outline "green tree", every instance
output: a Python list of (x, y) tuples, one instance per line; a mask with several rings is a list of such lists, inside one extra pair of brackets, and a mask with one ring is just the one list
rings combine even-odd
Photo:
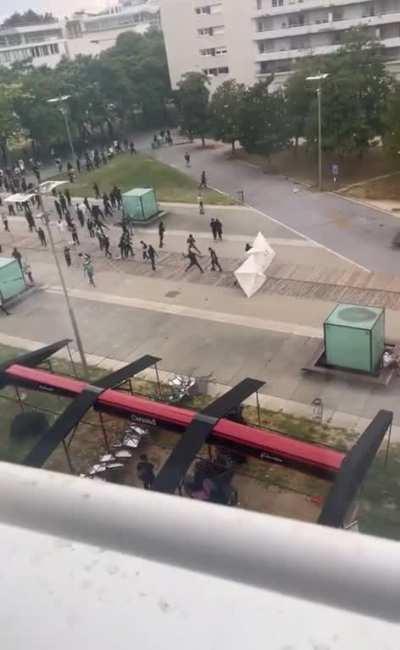
[(392, 88), (392, 90), (388, 98), (387, 107), (384, 118), (385, 124), (384, 146), (386, 151), (393, 157), (400, 160), (400, 83), (395, 83)]
[(264, 81), (260, 81), (246, 91), (243, 102), (243, 108), (241, 112), (241, 123), (239, 133), (239, 138), (243, 147), (250, 153), (261, 153), (268, 156), (287, 147), (289, 143), (289, 132), (285, 96), (280, 90), (270, 94), (269, 89), (272, 77)]
[(241, 122), (241, 116), (246, 89), (244, 84), (240, 84), (233, 80), (229, 80), (220, 85), (213, 95), (210, 104), (210, 124), (216, 138), (231, 143), (233, 153), (235, 150), (235, 142), (239, 139)]
[(196, 72), (189, 72), (182, 76), (181, 80), (178, 84), (178, 90), (176, 94), (176, 98), (180, 114), (182, 127), (192, 140), (196, 136), (201, 138), (203, 146), (205, 146), (205, 137), (208, 128), (209, 108), (209, 91), (208, 87), (209, 81), (205, 74)]
[(15, 103), (20, 95), (20, 86), (17, 84), (4, 84), (0, 84), (0, 147), (4, 163), (6, 166), (8, 163), (8, 148), (9, 142), (12, 137), (16, 136), (20, 129), (20, 124), (18, 116), (15, 110)]

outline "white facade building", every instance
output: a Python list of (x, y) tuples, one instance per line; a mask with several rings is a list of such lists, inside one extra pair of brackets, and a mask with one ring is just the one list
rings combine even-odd
[(21, 62), (25, 61), (30, 62), (35, 66), (47, 65), (54, 68), (64, 55), (67, 55), (67, 46), (62, 23), (55, 21), (47, 23), (31, 25), (20, 27), (0, 29), (0, 66), (9, 66), (16, 62)]
[(184, 72), (193, 71), (205, 71), (211, 79), (212, 89), (224, 81), (233, 78), (240, 82), (251, 84), (271, 72), (275, 74), (275, 84), (280, 84), (289, 74), (299, 59), (313, 55), (331, 54), (341, 46), (345, 32), (355, 26), (367, 26), (371, 36), (379, 39), (386, 48), (389, 68), (400, 76), (400, 0), (242, 0), (161, 0), (161, 15), (171, 79), (174, 88)]
[(133, 31), (137, 33), (144, 33), (152, 27), (160, 28), (160, 13), (158, 0), (121, 0), (119, 4), (97, 14), (91, 14), (84, 12), (76, 13), (66, 21), (66, 35), (68, 39), (68, 50), (71, 58), (81, 55), (97, 55), (102, 51), (114, 46), (119, 35), (128, 31)]

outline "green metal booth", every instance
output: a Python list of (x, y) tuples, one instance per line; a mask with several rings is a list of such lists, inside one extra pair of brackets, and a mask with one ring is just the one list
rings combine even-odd
[(153, 188), (136, 188), (122, 194), (123, 207), (125, 216), (135, 222), (146, 222), (158, 215), (159, 209), (156, 198), (155, 192)]
[(0, 290), (5, 301), (17, 295), (25, 290), (26, 286), (23, 274), (18, 261), (13, 258), (0, 257)]

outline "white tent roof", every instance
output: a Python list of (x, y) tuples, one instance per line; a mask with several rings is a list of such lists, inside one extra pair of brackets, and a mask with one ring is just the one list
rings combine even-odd
[(31, 193), (29, 194), (18, 193), (10, 195), (8, 197), (3, 200), (7, 203), (22, 203), (27, 202), (32, 199), (35, 195), (36, 194)]
[(254, 256), (250, 256), (234, 273), (235, 276), (239, 284), (247, 297), (253, 296), (261, 287), (265, 283), (266, 278), (262, 270), (257, 262), (254, 258)]
[(261, 270), (265, 271), (269, 266), (272, 262), (276, 254), (263, 235), (259, 232), (253, 243), (253, 247), (246, 252), (246, 254), (249, 259), (253, 257)]

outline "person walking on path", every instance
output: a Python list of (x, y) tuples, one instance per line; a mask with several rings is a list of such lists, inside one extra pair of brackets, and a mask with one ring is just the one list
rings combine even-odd
[(22, 255), (15, 245), (12, 251), (12, 255), (17, 261), (20, 267), (21, 271), (23, 270), (22, 265)]
[(94, 238), (95, 237), (94, 226), (93, 220), (92, 220), (90, 216), (89, 216), (86, 223), (88, 230), (90, 238)]
[(190, 167), (190, 163), (191, 159), (189, 152), (186, 151), (184, 155), (185, 163), (188, 168)]
[(155, 257), (158, 256), (153, 246), (151, 245), (149, 245), (147, 251), (148, 259), (150, 260), (153, 272), (154, 271), (156, 271), (155, 261)]
[(47, 242), (46, 237), (44, 231), (40, 225), (37, 229), (37, 232), (39, 239), (40, 242), (43, 247), (47, 247)]
[(189, 236), (187, 240), (188, 248), (188, 252), (190, 252), (193, 248), (200, 256), (201, 254), (201, 253), (199, 249), (198, 249), (196, 245), (194, 236), (191, 234), (189, 234)]
[(55, 198), (54, 203), (56, 209), (57, 215), (60, 217), (58, 218), (62, 218), (62, 212), (60, 203), (58, 199), (56, 199)]
[(207, 181), (206, 172), (203, 170), (201, 173), (201, 177), (200, 182), (199, 189), (207, 189)]
[(215, 224), (216, 232), (220, 241), (222, 241), (223, 227), (222, 223), (217, 217), (215, 220)]
[(155, 481), (154, 464), (149, 461), (146, 454), (141, 454), (140, 459), (136, 467), (138, 478), (143, 482), (143, 486), (145, 490), (151, 489), (152, 483)]
[(84, 202), (85, 207), (89, 213), (91, 213), (91, 209), (89, 201), (87, 197), (85, 195), (84, 199), (83, 204)]
[(217, 239), (217, 231), (216, 222), (214, 218), (212, 218), (209, 225), (211, 225), (210, 226), (214, 241), (218, 240)]
[(102, 236), (103, 240), (103, 247), (105, 254), (106, 257), (112, 258), (112, 255), (110, 251), (110, 241), (108, 236), (107, 236), (104, 232)]
[(2, 292), (0, 289), (0, 309), (6, 316), (11, 315), (5, 307), (4, 304), (4, 297)]
[(60, 205), (63, 213), (65, 214), (66, 213), (68, 209), (67, 206), (67, 202), (64, 194), (62, 193), (60, 193), (59, 198)]
[(65, 260), (67, 267), (70, 267), (72, 263), (71, 256), (71, 252), (69, 246), (65, 246), (63, 252)]
[(6, 232), (10, 232), (8, 221), (8, 217), (7, 215), (3, 213), (1, 216), (2, 221), (4, 228), (4, 229)]
[(198, 196), (199, 213), (200, 215), (204, 215), (205, 213), (204, 206), (204, 202), (203, 197), (200, 193)]
[(184, 256), (187, 257), (190, 261), (189, 265), (185, 268), (185, 272), (189, 271), (193, 266), (197, 266), (201, 273), (205, 273), (204, 272), (197, 259), (197, 257), (195, 253), (190, 249), (189, 248), (188, 254)]
[(164, 236), (165, 230), (165, 226), (163, 222), (164, 221), (160, 221), (158, 228), (159, 236), (159, 248), (163, 248)]
[(94, 276), (94, 268), (90, 255), (86, 254), (85, 253), (85, 258), (83, 264), (83, 269), (84, 275), (86, 275), (88, 279), (89, 283), (92, 287), (95, 287)]
[(101, 197), (100, 191), (97, 183), (95, 182), (93, 185), (93, 189), (95, 193), (95, 197), (96, 199), (100, 199)]
[(221, 267), (216, 253), (215, 250), (210, 247), (209, 246), (208, 250), (210, 254), (211, 267), (211, 271), (215, 271), (217, 267), (219, 271), (222, 272), (222, 267)]

